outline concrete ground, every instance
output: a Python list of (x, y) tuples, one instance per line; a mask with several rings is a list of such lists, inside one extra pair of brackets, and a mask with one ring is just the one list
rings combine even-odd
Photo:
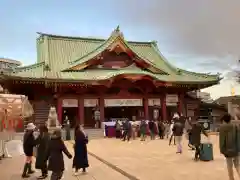
[[(86, 180), (113, 180), (111, 179), (118, 180), (127, 180), (127, 178), (110, 168), (109, 167), (93, 157), (89, 156), (89, 160), (90, 166), (88, 169), (88, 173), (86, 174), (81, 174), (77, 177), (73, 176), (72, 168), (72, 160), (70, 160), (65, 157), (65, 167), (66, 169), (64, 173), (64, 178), (62, 179), (71, 180), (79, 180), (77, 179)], [(7, 158), (0, 161), (0, 179), (3, 180), (20, 180), (24, 161), (24, 156), (22, 155), (22, 151), (21, 149), (22, 145), (21, 141), (13, 141), (8, 144), (9, 151), (13, 157), (11, 158)], [(36, 173), (28, 180), (36, 180), (36, 177), (40, 176), (40, 171), (36, 171)], [(66, 143), (67, 146), (70, 152), (73, 154), (73, 148), (72, 144)]]
[[(148, 140), (146, 142), (142, 143), (138, 140), (131, 141), (131, 143), (121, 141), (114, 138), (113, 139), (93, 140), (89, 142), (88, 147), (89, 152), (93, 153), (121, 169), (136, 177), (141, 180), (157, 180), (161, 179), (166, 180), (204, 180), (208, 179), (213, 180), (226, 180), (228, 179), (224, 157), (220, 153), (218, 147), (218, 136), (211, 136), (210, 140), (214, 145), (214, 161), (204, 162), (193, 162), (193, 153), (195, 152), (189, 150), (187, 146), (187, 142), (188, 141), (184, 140), (183, 154), (176, 154), (176, 145), (169, 146), (167, 140), (156, 140), (152, 141)], [(202, 141), (207, 141), (205, 137)]]
[[(157, 180), (161, 179), (166, 180), (204, 180), (208, 179), (213, 180), (228, 180), (224, 157), (219, 153), (218, 144), (218, 136), (211, 136), (211, 141), (214, 145), (214, 161), (206, 162), (195, 162), (192, 160), (193, 156), (193, 152), (188, 149), (186, 140), (184, 140), (184, 149), (183, 154), (176, 154), (176, 149), (175, 145), (169, 146), (167, 140), (158, 140), (150, 141), (149, 139), (143, 143), (138, 140), (131, 141), (131, 143), (121, 141), (114, 138), (110, 139), (90, 140), (88, 147), (89, 152), (94, 154), (116, 167), (141, 180)], [(89, 155), (89, 160), (90, 166), (87, 174), (83, 174), (78, 177), (73, 176), (72, 169), (72, 160), (66, 159), (65, 164), (66, 170), (64, 174), (64, 179), (73, 180), (81, 179), (84, 180), (113, 180), (125, 180), (129, 179), (111, 168), (104, 163)], [(22, 142), (17, 140), (8, 143), (9, 151), (13, 156), (12, 158), (6, 159), (0, 161), (0, 179), (7, 180), (17, 180), (21, 179), (22, 164), (24, 163), (24, 157), (21, 150)], [(73, 145), (68, 142), (66, 144), (71, 153), (73, 153)], [(37, 172), (30, 179), (34, 179), (41, 174)]]

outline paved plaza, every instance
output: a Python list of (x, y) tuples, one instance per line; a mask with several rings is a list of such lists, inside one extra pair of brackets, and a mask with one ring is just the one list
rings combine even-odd
[[(72, 160), (66, 159), (66, 170), (64, 174), (64, 179), (71, 180), (75, 180), (79, 179), (84, 180), (125, 180), (129, 179), (109, 166), (109, 164), (118, 168), (140, 180), (157, 180), (161, 179), (168, 180), (193, 180), (191, 179), (202, 180), (210, 179), (213, 180), (224, 180), (228, 179), (227, 174), (226, 167), (223, 156), (220, 155), (218, 148), (218, 136), (211, 136), (211, 140), (214, 144), (214, 161), (206, 162), (195, 162), (192, 160), (193, 156), (193, 151), (190, 151), (187, 145), (187, 140), (184, 141), (184, 150), (183, 154), (176, 154), (176, 149), (175, 145), (169, 146), (167, 140), (159, 140), (159, 139), (152, 141), (148, 140), (142, 143), (138, 140), (131, 141), (131, 143), (121, 141), (114, 138), (108, 139), (91, 140), (88, 145), (89, 152), (108, 162), (102, 162), (89, 154), (89, 159), (90, 167), (87, 174), (83, 174), (78, 177), (73, 176), (72, 169)], [(21, 141), (13, 141), (8, 146), (13, 158), (5, 159), (0, 162), (1, 179), (8, 180), (17, 180), (21, 179), (22, 164), (24, 160), (20, 146), (21, 146)], [(67, 142), (66, 144), (71, 152), (73, 153), (73, 146), (71, 142)], [(37, 179), (35, 178), (41, 174), (37, 172), (31, 179)]]
[[(77, 179), (86, 180), (113, 180), (111, 179), (118, 180), (125, 180), (129, 179), (127, 178), (121, 174), (115, 171), (95, 158), (89, 156), (89, 160), (90, 166), (87, 174), (81, 174), (77, 177), (73, 176), (72, 168), (72, 160), (70, 160), (65, 157), (65, 166), (66, 168), (63, 179), (70, 180), (79, 180)], [(20, 180), (21, 178), (22, 166), (24, 162), (24, 157), (22, 154), (22, 150), (18, 147), (23, 145), (18, 141), (14, 141), (9, 144), (9, 149), (11, 153), (13, 156), (12, 158), (8, 158), (1, 161), (0, 162), (0, 174), (1, 180)], [(36, 178), (41, 174), (38, 170), (29, 180), (36, 180)], [(71, 153), (73, 153), (73, 151), (72, 144), (68, 143), (66, 143)]]
[[(192, 161), (194, 152), (189, 150), (187, 146), (187, 142), (188, 141), (184, 140), (184, 149), (183, 154), (176, 154), (176, 146), (169, 146), (167, 140), (156, 140), (152, 141), (148, 140), (142, 144), (139, 140), (135, 140), (130, 143), (120, 141), (115, 139), (93, 140), (89, 142), (88, 149), (90, 152), (95, 154), (120, 168), (125, 171), (141, 180), (157, 180), (161, 179), (166, 180), (204, 180), (208, 179), (213, 180), (226, 180), (228, 179), (224, 157), (220, 153), (218, 147), (218, 136), (214, 136), (216, 135), (210, 137), (211, 142), (214, 144), (214, 161), (206, 162), (196, 162)], [(206, 141), (205, 137), (202, 141)]]

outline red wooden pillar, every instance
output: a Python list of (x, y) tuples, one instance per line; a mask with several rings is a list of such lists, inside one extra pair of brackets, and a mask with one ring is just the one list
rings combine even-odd
[(105, 108), (104, 97), (103, 95), (100, 95), (99, 102), (100, 117), (101, 124), (100, 126), (102, 129), (102, 124), (105, 120), (104, 109)]
[(164, 121), (168, 120), (167, 117), (167, 113), (166, 98), (166, 94), (164, 94), (160, 97), (161, 101), (162, 115), (162, 120), (164, 120)]
[(85, 116), (84, 113), (84, 100), (85, 99), (81, 98), (79, 99), (78, 100), (78, 114), (80, 122), (78, 122), (82, 125), (84, 125)]
[(62, 105), (62, 98), (58, 98), (57, 101), (57, 110), (58, 120), (61, 125), (62, 123), (62, 108), (63, 110)]
[(178, 96), (179, 101), (178, 106), (178, 110), (179, 114), (183, 114), (183, 108), (184, 94), (183, 93), (179, 93)]
[(147, 97), (144, 97), (143, 100), (144, 105), (143, 103), (144, 107), (144, 112), (145, 120), (149, 120), (149, 112), (148, 99)]

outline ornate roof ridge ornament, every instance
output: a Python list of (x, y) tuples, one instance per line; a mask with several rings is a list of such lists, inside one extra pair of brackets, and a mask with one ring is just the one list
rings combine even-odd
[(116, 30), (115, 28), (111, 35), (112, 36), (118, 37), (116, 36), (118, 36), (124, 39), (124, 36), (120, 29), (120, 28), (119, 24), (116, 28)]

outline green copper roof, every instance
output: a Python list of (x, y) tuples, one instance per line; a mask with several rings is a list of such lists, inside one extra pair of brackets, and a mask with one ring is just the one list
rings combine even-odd
[[(71, 37), (52, 35), (41, 33), (39, 38), (37, 40), (37, 53), (38, 63), (29, 66), (17, 68), (15, 73), (12, 76), (25, 78), (52, 79), (75, 81), (96, 80), (103, 80), (122, 74), (131, 74), (148, 75), (157, 80), (163, 81), (183, 83), (201, 83), (214, 82), (216, 83), (220, 80), (218, 75), (210, 75), (191, 72), (173, 67), (163, 56), (160, 52), (155, 42), (141, 42), (125, 41), (118, 27), (107, 40), (91, 38)], [(80, 64), (86, 62), (100, 53), (112, 44), (117, 38), (121, 38), (125, 45), (129, 48), (139, 57), (155, 68), (167, 73), (165, 74), (159, 74), (137, 68), (128, 68), (105, 70), (107, 69), (102, 69), (79, 71), (63, 71)]]
[[(138, 69), (125, 69), (125, 68), (118, 70), (99, 70), (78, 71), (70, 72), (53, 72), (49, 71), (44, 73), (39, 70), (41, 68), (35, 68), (36, 73), (32, 73), (34, 72), (33, 70), (31, 74), (33, 77), (33, 75), (37, 78), (42, 79), (46, 76), (50, 79), (74, 80), (78, 81), (97, 80), (103, 80), (108, 79), (114, 77), (118, 75), (126, 74), (137, 75), (147, 75), (152, 77), (157, 80), (165, 81), (170, 82), (189, 83), (190, 82), (194, 83), (205, 82), (212, 82), (216, 81), (216, 77), (212, 76), (213, 77), (208, 77), (204, 75), (202, 76), (190, 75), (186, 74), (176, 75), (168, 75), (154, 74), (147, 71), (145, 71)], [(23, 77), (28, 79), (29, 75), (29, 71), (22, 71), (15, 75)]]

